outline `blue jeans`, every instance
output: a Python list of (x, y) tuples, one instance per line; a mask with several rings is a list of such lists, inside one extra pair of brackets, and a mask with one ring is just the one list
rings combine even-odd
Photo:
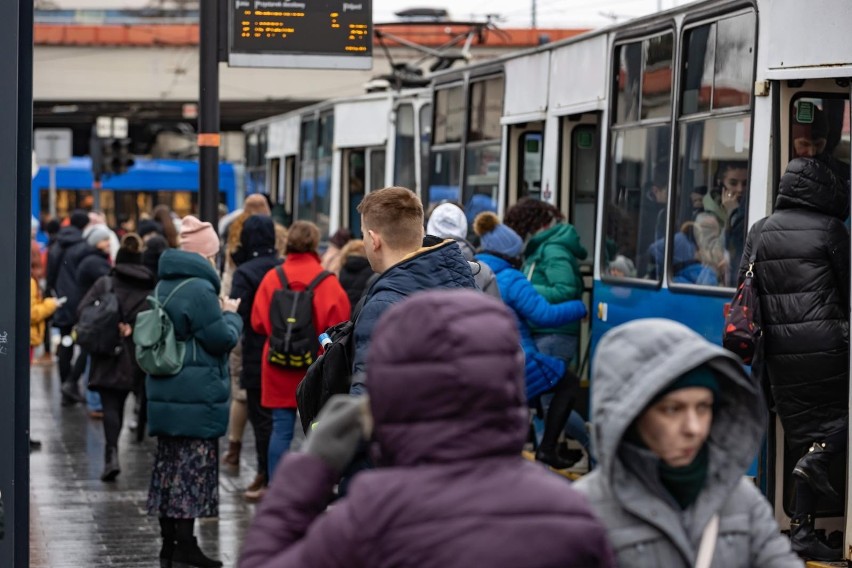
[(295, 409), (272, 409), (272, 431), (269, 443), (268, 460), (268, 478), (271, 483), (274, 472), (279, 461), (289, 450), (293, 437), (296, 414)]
[[(85, 392), (86, 394), (87, 406), (90, 411), (102, 412), (103, 408), (100, 395), (97, 391), (93, 391), (86, 388)], [(87, 388), (89, 381), (89, 375), (91, 367), (91, 357), (87, 356), (86, 366), (84, 372), (84, 384)], [(79, 355), (83, 357), (83, 354)]]
[[(534, 341), (539, 352), (562, 359), (571, 367), (575, 367), (579, 342), (578, 336), (552, 334), (547, 335), (534, 336)], [(565, 428), (565, 434), (580, 443), (591, 457), (590, 438), (583, 418), (575, 409), (570, 415)], [(542, 400), (542, 406), (546, 408), (549, 403), (549, 397)]]

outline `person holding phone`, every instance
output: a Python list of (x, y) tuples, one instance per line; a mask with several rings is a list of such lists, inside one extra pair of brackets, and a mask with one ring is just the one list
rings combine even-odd
[[(336, 396), (328, 401), (301, 452), (285, 456), (248, 532), (239, 565), (244, 568), (417, 566), (421, 568), (487, 566), (491, 568), (581, 566), (590, 568), (615, 566), (603, 525), (592, 514), (586, 501), (562, 478), (521, 457), (529, 422), (524, 383), (524, 358), (514, 317), (500, 301), (478, 292), (466, 290), (435, 290), (419, 293), (389, 308), (375, 327), (368, 357), (369, 396)], [(346, 496), (325, 511), (341, 474), (363, 439), (370, 439), (377, 469), (362, 472), (352, 480)]]

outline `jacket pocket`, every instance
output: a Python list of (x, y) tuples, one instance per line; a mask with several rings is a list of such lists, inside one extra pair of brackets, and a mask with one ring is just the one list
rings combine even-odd
[(645, 525), (635, 525), (628, 527), (610, 530), (608, 535), (613, 548), (617, 556), (619, 566), (628, 566), (632, 568), (658, 568), (664, 566), (674, 568), (684, 565), (682, 559), (673, 546), (663, 534), (655, 528)]
[(712, 566), (730, 568), (751, 566), (750, 548), (751, 534), (748, 514), (733, 514), (731, 515), (723, 515), (720, 520), (720, 528), (713, 559)]

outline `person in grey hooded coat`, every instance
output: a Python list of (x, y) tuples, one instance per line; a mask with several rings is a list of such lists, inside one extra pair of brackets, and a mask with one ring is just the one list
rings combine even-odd
[[(713, 517), (719, 515), (718, 532), (710, 565), (714, 568), (802, 568), (803, 563), (791, 550), (789, 539), (780, 533), (770, 505), (744, 473), (758, 452), (768, 414), (759, 387), (750, 380), (735, 356), (679, 323), (662, 319), (643, 319), (614, 328), (603, 337), (595, 355), (592, 400), (595, 447), (600, 466), (573, 486), (587, 497), (594, 511), (606, 526), (620, 568), (683, 568), (695, 566), (702, 538)], [(683, 413), (679, 429), (669, 430), (668, 437), (647, 427), (651, 419), (664, 422)]]

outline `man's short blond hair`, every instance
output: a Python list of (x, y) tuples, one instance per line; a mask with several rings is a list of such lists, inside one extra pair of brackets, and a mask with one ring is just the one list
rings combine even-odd
[(424, 217), (423, 207), (421, 201), (413, 191), (403, 187), (388, 187), (368, 193), (356, 209), (363, 217), (363, 231), (373, 230), (380, 234), (389, 248), (397, 250), (415, 250), (422, 245)]

